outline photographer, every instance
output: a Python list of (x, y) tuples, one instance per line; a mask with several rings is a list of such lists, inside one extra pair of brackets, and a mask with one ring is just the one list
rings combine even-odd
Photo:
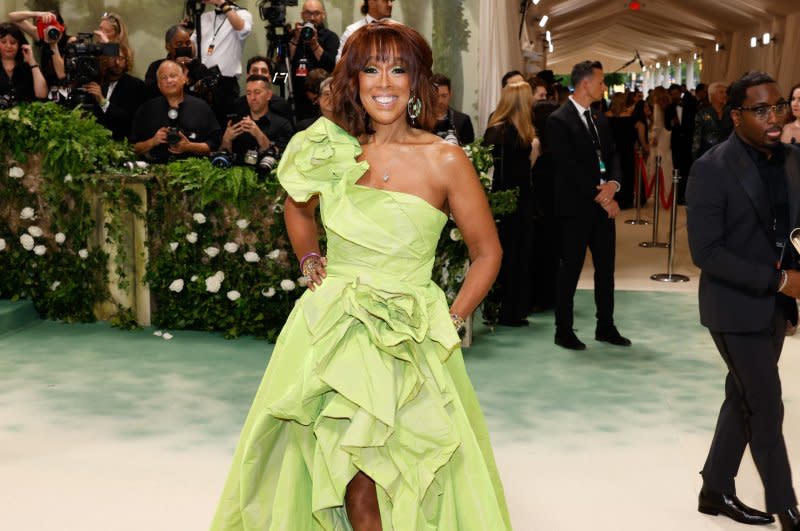
[(145, 83), (147, 87), (149, 98), (160, 96), (156, 75), (159, 67), (166, 60), (175, 61), (186, 69), (189, 90), (196, 85), (198, 81), (208, 76), (208, 69), (199, 60), (195, 58), (194, 47), (191, 37), (191, 31), (183, 25), (173, 25), (165, 32), (165, 48), (167, 52), (166, 58), (158, 59), (149, 64), (145, 77)]
[(434, 74), (430, 79), (437, 92), (436, 109), (437, 122), (433, 133), (449, 141), (463, 145), (471, 144), (475, 138), (472, 122), (469, 116), (454, 109), (450, 105), (452, 95), (450, 79), (442, 74)]
[(301, 11), (302, 22), (296, 23), (289, 44), (289, 54), (292, 70), (292, 79), (295, 101), (295, 117), (297, 122), (313, 117), (316, 112), (315, 106), (306, 93), (306, 83), (308, 74), (312, 69), (321, 68), (331, 73), (334, 69), (339, 42), (338, 36), (332, 31), (325, 27), (326, 12), (322, 0), (305, 0)]
[(66, 75), (64, 59), (63, 55), (69, 39), (63, 19), (59, 13), (48, 11), (15, 11), (8, 14), (9, 20), (34, 39), (40, 48), (40, 60), (41, 70), (48, 85), (52, 91), (54, 87), (66, 84)]
[(233, 154), (236, 160), (241, 161), (246, 160), (245, 156), (250, 151), (256, 151), (261, 154), (274, 146), (278, 148), (278, 153), (282, 153), (294, 133), (291, 124), (283, 118), (269, 111), (269, 102), (272, 95), (271, 85), (268, 78), (256, 75), (248, 77), (246, 87), (246, 96), (249, 113), (239, 119), (229, 120), (222, 140), (221, 149)]
[(118, 55), (113, 57), (103, 57), (101, 61), (101, 76), (99, 81), (93, 81), (83, 86), (84, 90), (94, 97), (97, 103), (92, 109), (99, 123), (111, 131), (114, 140), (122, 140), (130, 136), (133, 118), (144, 100), (146, 93), (146, 88), (143, 81), (130, 75), (131, 61), (131, 49), (127, 46), (120, 43)]
[(244, 42), (252, 30), (252, 15), (246, 10), (226, 0), (202, 0), (202, 4), (211, 4), (215, 11), (204, 12), (200, 17), (202, 42), (197, 43), (197, 32), (192, 34), (192, 41), (199, 47), (198, 52), (202, 64), (209, 68), (218, 67), (222, 76), (216, 84), (214, 89), (213, 108), (219, 120), (232, 111), (234, 103), (239, 95), (239, 87), (237, 78), (242, 72), (242, 55)]
[(32, 50), (21, 30), (15, 25), (8, 23), (0, 23), (0, 61), (3, 65), (0, 69), (0, 110), (21, 102), (28, 102), (37, 99), (44, 99), (47, 95), (47, 85), (38, 65), (35, 60)]
[[(247, 60), (246, 66), (248, 79), (252, 76), (262, 76), (272, 81), (270, 70), (269, 59), (263, 56), (254, 56)], [(276, 114), (292, 123), (293, 119), (293, 115), (288, 101), (273, 92), (269, 102), (269, 113)], [(242, 115), (249, 113), (247, 100), (246, 96), (242, 96), (237, 99), (235, 106), (235, 113)]]
[(186, 75), (180, 64), (167, 59), (160, 66), (157, 73), (158, 85), (162, 95), (147, 102), (139, 108), (133, 122), (131, 138), (135, 151), (140, 157), (149, 162), (164, 163), (174, 158), (185, 158), (195, 155), (204, 156), (215, 150), (219, 142), (220, 130), (218, 123), (209, 105), (201, 99), (185, 94)]

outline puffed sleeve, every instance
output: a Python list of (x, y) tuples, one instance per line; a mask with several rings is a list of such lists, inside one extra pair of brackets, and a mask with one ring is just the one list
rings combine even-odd
[(361, 154), (361, 147), (357, 140), (335, 124), (323, 117), (318, 120), (307, 129), (294, 135), (287, 146), (279, 164), (277, 173), (280, 184), (294, 200), (301, 203), (306, 202), (314, 195), (323, 195), (341, 190), (340, 184), (356, 182), (369, 166), (364, 162), (356, 162), (356, 157)]

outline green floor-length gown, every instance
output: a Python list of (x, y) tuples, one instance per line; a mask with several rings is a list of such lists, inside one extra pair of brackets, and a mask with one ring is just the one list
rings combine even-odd
[(356, 185), (369, 164), (355, 161), (362, 151), (357, 140), (324, 117), (292, 139), (277, 170), (281, 184), (296, 201), (304, 202), (317, 193), (327, 237), (328, 276), (314, 292), (308, 291), (300, 298), (282, 330), (244, 426), (228, 478), (212, 524), (212, 530), (302, 531), (351, 529), (343, 504), (347, 484), (360, 469), (375, 480), (384, 530), (429, 530), (494, 531), (510, 529), (510, 522), (484, 419), (465, 367), (444, 294), (430, 279), (437, 242), (447, 216), (418, 196)]

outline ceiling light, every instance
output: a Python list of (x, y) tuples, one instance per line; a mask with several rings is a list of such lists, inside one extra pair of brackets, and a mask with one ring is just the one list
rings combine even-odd
[(722, 51), (725, 48), (723, 44), (719, 43), (716, 43), (715, 46), (715, 51), (718, 52)]
[(537, 4), (541, 1), (539, 0), (532, 0), (532, 3), (535, 5), (539, 5)]
[(693, 60), (697, 60), (698, 58), (698, 54), (695, 52), (693, 55)]
[(545, 35), (547, 42), (551, 42), (551, 32), (548, 30), (547, 30)]
[(544, 28), (549, 18), (548, 15), (544, 15), (541, 20), (540, 19), (539, 26), (542, 28)]
[(553, 43), (551, 41), (549, 44), (549, 52), (552, 53), (553, 53), (554, 49)]
[(762, 37), (762, 43), (765, 45), (769, 45), (771, 41), (771, 37), (770, 33), (764, 33)]
[(680, 64), (682, 64), (682, 58), (679, 57), (678, 62)]
[(661, 68), (660, 62), (657, 62), (655, 66), (657, 70), (658, 69)]
[(750, 46), (751, 48), (755, 48), (758, 44), (758, 40), (757, 37), (753, 36), (750, 40)]
[(667, 62), (667, 67), (670, 67), (671, 66), (671, 62), (669, 59)]

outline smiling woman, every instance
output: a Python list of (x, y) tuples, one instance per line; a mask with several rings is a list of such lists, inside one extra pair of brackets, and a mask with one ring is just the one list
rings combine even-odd
[[(482, 186), (463, 150), (422, 129), (432, 125), (434, 113), (430, 47), (416, 31), (393, 22), (377, 22), (359, 30), (348, 40), (332, 81), (338, 125), (323, 117), (292, 139), (281, 160), (277, 176), (289, 195), (285, 205), (286, 228), (309, 288), (296, 305), (278, 339), (265, 376), (245, 424), (212, 530), (309, 529), (372, 531), (383, 529), (458, 529), (464, 531), (509, 530), (509, 516), (482, 413), (464, 366), (458, 331), (487, 292), (498, 272), (501, 252), (493, 220)], [(454, 219), (468, 248), (472, 265), (452, 306), (431, 278), (437, 244), (448, 214)], [(320, 250), (316, 211), (319, 206), (327, 238), (327, 257)]]

